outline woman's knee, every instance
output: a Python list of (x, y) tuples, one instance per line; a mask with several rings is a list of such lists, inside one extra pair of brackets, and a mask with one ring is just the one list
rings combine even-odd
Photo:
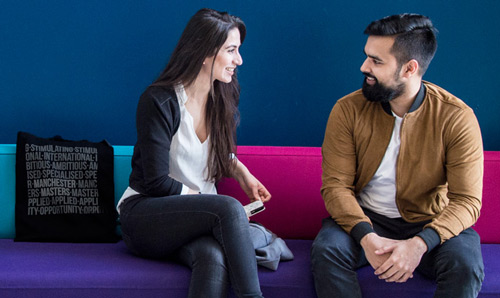
[(233, 217), (237, 217), (245, 219), (247, 218), (246, 214), (242, 205), (238, 200), (232, 197), (223, 195), (219, 195), (218, 200), (218, 204), (221, 206), (223, 214)]

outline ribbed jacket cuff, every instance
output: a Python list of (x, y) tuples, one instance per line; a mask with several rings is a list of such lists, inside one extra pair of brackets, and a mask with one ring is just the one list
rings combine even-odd
[(351, 229), (350, 235), (353, 237), (357, 244), (361, 245), (360, 244), (361, 239), (367, 234), (373, 232), (375, 232), (372, 227), (370, 223), (366, 222), (360, 222)]
[(415, 236), (417, 236), (423, 239), (427, 246), (427, 252), (429, 252), (442, 242), (439, 235), (434, 229), (430, 228), (426, 228), (420, 232)]

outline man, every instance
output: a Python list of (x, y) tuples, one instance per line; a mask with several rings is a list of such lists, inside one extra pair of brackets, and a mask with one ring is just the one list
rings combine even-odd
[(479, 235), (470, 227), (477, 221), (481, 205), (483, 166), (483, 151), (480, 129), (473, 111), (462, 101), (438, 86), (421, 80), (437, 48), (434, 28), (428, 17), (412, 14), (403, 14), (384, 18), (370, 24), (365, 31), (368, 37), (364, 50), (367, 58), (360, 68), (365, 77), (362, 89), (343, 97), (334, 106), (330, 115), (322, 148), (323, 160), (322, 195), (331, 218), (325, 219), (321, 230), (314, 241), (311, 258), (316, 290), (319, 297), (362, 297), (355, 269), (368, 264), (374, 268), (374, 274), (384, 281), (402, 283), (413, 277), (414, 269), (438, 281), (435, 297), (477, 297), (484, 277)]

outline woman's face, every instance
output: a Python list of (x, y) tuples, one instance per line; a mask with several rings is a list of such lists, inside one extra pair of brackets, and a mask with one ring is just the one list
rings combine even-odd
[(214, 62), (214, 57), (207, 57), (204, 62), (203, 68), (210, 73), (213, 64), (213, 79), (218, 80), (225, 83), (230, 83), (235, 72), (236, 67), (242, 64), (242, 58), (239, 52), (239, 48), (241, 44), (240, 37), (240, 33), (237, 28), (233, 28), (228, 32), (228, 36), (225, 42), (220, 49), (216, 57)]

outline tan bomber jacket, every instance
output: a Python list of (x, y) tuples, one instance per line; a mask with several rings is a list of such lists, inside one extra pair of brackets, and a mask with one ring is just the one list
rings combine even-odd
[[(396, 171), (396, 203), (403, 219), (409, 222), (432, 221), (423, 228), (432, 227), (439, 235), (442, 243), (473, 225), (479, 217), (481, 205), (483, 170), (483, 150), (480, 128), (472, 109), (459, 99), (440, 87), (425, 81), (426, 95), (420, 107), (405, 116), (401, 128), (401, 142)], [(322, 150), (322, 185), (321, 192), (327, 209), (332, 218), (349, 234), (353, 227), (362, 222), (371, 223), (358, 204), (356, 196), (371, 179), (375, 173), (384, 155), (392, 134), (395, 118), (384, 111), (381, 104), (366, 101), (360, 89), (338, 100), (331, 112), (326, 129)]]

